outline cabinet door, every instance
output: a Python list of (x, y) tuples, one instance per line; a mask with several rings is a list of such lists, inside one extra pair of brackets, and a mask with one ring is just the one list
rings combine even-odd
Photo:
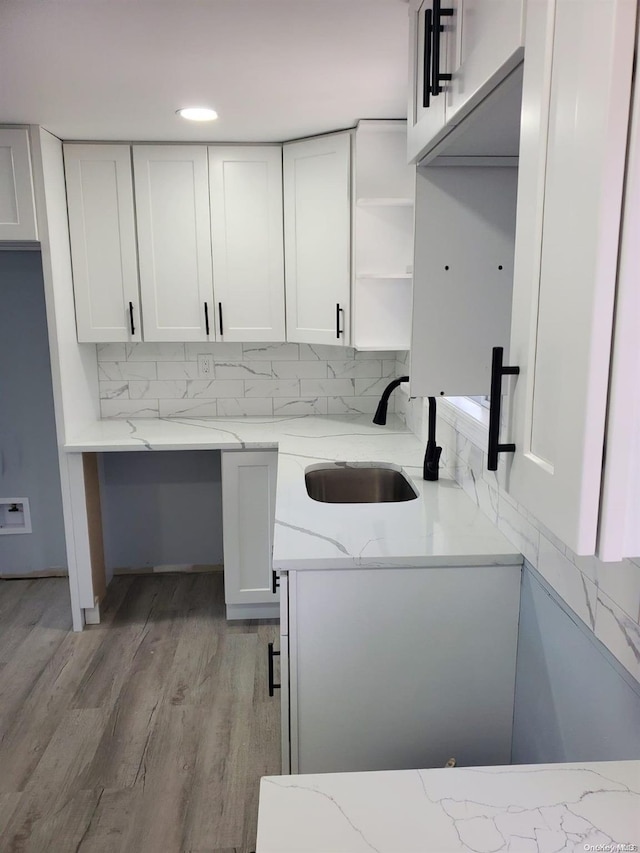
[(291, 341), (323, 344), (348, 345), (350, 338), (350, 231), (351, 227), (350, 204), (350, 161), (351, 133), (340, 133), (284, 145), (283, 152), (287, 339)]
[[(442, 95), (434, 96), (431, 94), (433, 33), (432, 24), (434, 0), (411, 0), (409, 14), (409, 55), (410, 59), (409, 76), (410, 83), (407, 117), (407, 139), (408, 159), (414, 162), (425, 147), (443, 130), (445, 122), (445, 99)], [(446, 63), (446, 55), (449, 40), (444, 37), (441, 41), (443, 53), (442, 58), (443, 68)]]
[(125, 145), (84, 145), (66, 144), (64, 148), (65, 170), (78, 341), (85, 342), (141, 341), (141, 328), (131, 160), (130, 147)]
[(225, 598), (227, 605), (277, 603), (279, 594), (272, 591), (272, 566), (271, 562), (274, 524), (275, 520), (275, 498), (277, 463), (277, 451), (238, 451), (222, 453), (223, 515)]
[(506, 490), (577, 554), (594, 554), (595, 547), (601, 476), (621, 206), (634, 46), (636, 4), (627, 0), (550, 0), (529, 4), (523, 100), (523, 115), (517, 219), (513, 311), (510, 362), (520, 368), (513, 395), (513, 420), (500, 439), (517, 443), (515, 456), (503, 463)]
[(441, 64), (442, 71), (452, 74), (452, 80), (443, 84), (446, 100), (445, 119), (448, 124), (457, 115), (458, 119), (465, 115), (522, 61), (524, 37), (524, 1), (518, 0), (443, 0), (442, 6), (453, 9), (453, 16), (443, 18), (444, 31), (441, 38), (446, 44), (446, 51)]
[(211, 219), (213, 250), (213, 262), (219, 339), (226, 341), (285, 341), (282, 194), (282, 155), (281, 146), (209, 147), (209, 169), (211, 185)]
[(27, 129), (13, 128), (0, 129), (0, 241), (34, 241), (38, 239), (37, 234), (33, 186), (28, 135)]
[(206, 146), (133, 146), (133, 155), (141, 292), (143, 311), (143, 335), (145, 341), (201, 341), (214, 339), (212, 270), (207, 151)]

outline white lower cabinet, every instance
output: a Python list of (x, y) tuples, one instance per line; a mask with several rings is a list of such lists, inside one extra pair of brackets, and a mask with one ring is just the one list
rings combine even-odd
[(283, 773), (309, 773), (441, 767), (453, 756), (460, 765), (497, 765), (510, 763), (521, 569), (517, 566), (471, 566), (454, 568), (409, 568), (291, 571), (282, 580), (285, 633), (281, 633), (281, 666), (283, 738)]
[(224, 576), (227, 619), (237, 619), (278, 617), (278, 596), (274, 581), (271, 564), (274, 525), (277, 464), (277, 450), (267, 451), (228, 451), (222, 453), (222, 483)]

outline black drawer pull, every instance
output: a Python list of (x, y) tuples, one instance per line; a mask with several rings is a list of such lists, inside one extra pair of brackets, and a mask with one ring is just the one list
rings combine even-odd
[(423, 60), (423, 96), (422, 105), (424, 109), (430, 107), (431, 81), (430, 77), (432, 58), (432, 42), (433, 34), (432, 13), (432, 9), (426, 9), (424, 17), (424, 37)]
[(274, 697), (274, 689), (281, 689), (281, 684), (274, 683), (274, 656), (280, 656), (280, 651), (274, 651), (274, 645), (271, 641), (268, 645), (268, 682), (269, 696)]
[(345, 310), (341, 308), (339, 303), (336, 303), (336, 337), (338, 340), (345, 330), (341, 326), (340, 320), (341, 318), (341, 314)]
[(134, 307), (132, 302), (129, 302), (129, 313), (130, 323), (131, 335), (133, 336), (135, 335), (134, 314)]
[(219, 321), (220, 335), (222, 337), (224, 336), (223, 321), (223, 311), (222, 304), (220, 301), (218, 304)]
[(208, 303), (206, 302), (204, 303), (205, 323), (205, 327), (206, 335), (209, 336), (210, 332), (209, 316), (208, 307)]
[(272, 593), (275, 594), (277, 590), (280, 586), (280, 581), (278, 576), (276, 570), (272, 570)]
[(501, 398), (502, 376), (507, 375), (518, 375), (520, 371), (518, 366), (503, 366), (503, 347), (494, 347), (492, 351), (492, 365), (490, 399), (490, 408), (488, 446), (488, 470), (494, 471), (498, 469), (498, 454), (505, 452), (515, 452), (517, 446), (513, 443), (500, 444), (499, 437), (501, 414)]

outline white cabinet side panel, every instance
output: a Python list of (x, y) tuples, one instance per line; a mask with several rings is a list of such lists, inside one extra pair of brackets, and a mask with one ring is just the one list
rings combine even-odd
[[(133, 153), (141, 292), (143, 308), (143, 335), (145, 341), (195, 341), (213, 339), (213, 293), (207, 150), (205, 146), (133, 146)], [(209, 311), (210, 335), (206, 334), (205, 303)]]
[(416, 396), (489, 394), (492, 347), (501, 346), (508, 350), (513, 279), (517, 178), (517, 170), (513, 168), (456, 167), (419, 167), (417, 171), (411, 377), (411, 394)]
[[(351, 252), (350, 163), (351, 133), (341, 133), (285, 145), (283, 149), (284, 165), (284, 205), (287, 334), (288, 341), (340, 345), (349, 345), (350, 311), (350, 256)], [(341, 309), (340, 321), (341, 335), (337, 334), (337, 306)]]
[(508, 764), (510, 759), (518, 617), (520, 574), (515, 567), (320, 571), (297, 573), (296, 618), (290, 622), (291, 668), (295, 666), (297, 707), (292, 719), (292, 744), (297, 741), (299, 773), (401, 769), (443, 766), (450, 757), (456, 757), (461, 765)]
[[(211, 191), (211, 219), (215, 289), (216, 299), (222, 311), (223, 329), (217, 328), (222, 341), (285, 341), (283, 232), (282, 209), (282, 155), (280, 146), (209, 147)], [(219, 311), (216, 320), (220, 322)]]
[[(66, 144), (64, 152), (78, 340), (88, 342), (141, 341), (137, 256), (131, 163), (129, 145), (82, 145)], [(133, 334), (130, 308), (133, 313)]]

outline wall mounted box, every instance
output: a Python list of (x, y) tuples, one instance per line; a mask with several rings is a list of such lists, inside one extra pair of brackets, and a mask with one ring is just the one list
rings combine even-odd
[(27, 498), (0, 498), (0, 535), (27, 533), (31, 533), (32, 531), (29, 501)]

